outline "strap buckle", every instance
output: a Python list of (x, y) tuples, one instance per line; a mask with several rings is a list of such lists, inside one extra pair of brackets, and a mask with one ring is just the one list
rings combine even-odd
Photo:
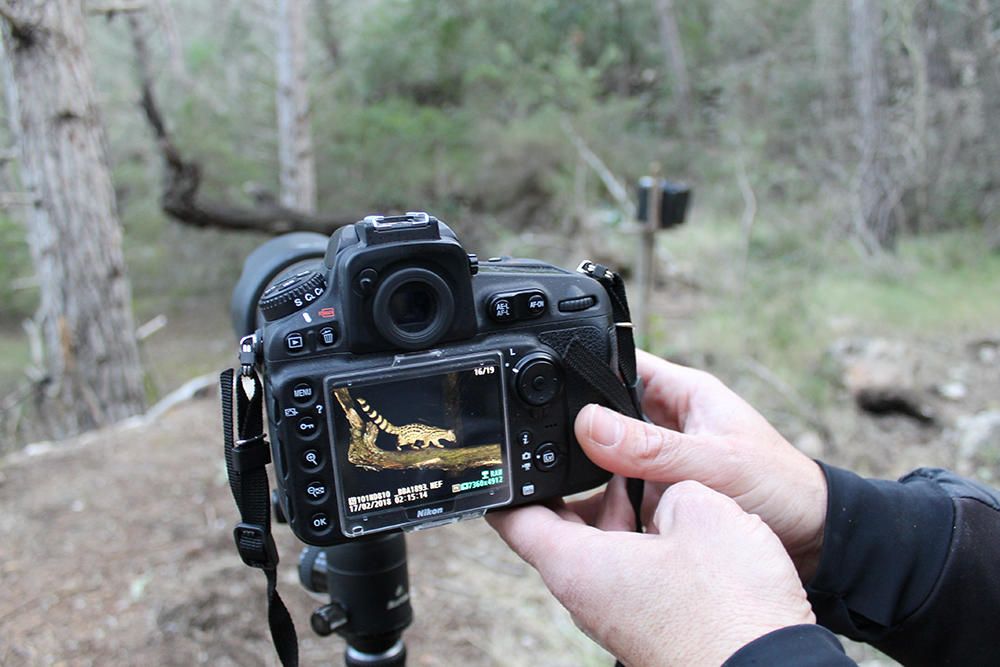
[(241, 368), (241, 375), (247, 377), (252, 376), (257, 360), (257, 353), (259, 345), (259, 340), (256, 333), (242, 337), (240, 340), (238, 356)]
[(261, 433), (253, 437), (236, 441), (232, 451), (234, 469), (243, 474), (249, 470), (263, 468), (271, 462), (271, 454), (269, 444), (264, 434)]
[(587, 275), (600, 281), (613, 281), (616, 275), (607, 267), (593, 262), (589, 260), (583, 260), (577, 268), (577, 272)]
[(279, 560), (275, 543), (271, 534), (264, 526), (248, 523), (238, 523), (234, 529), (234, 540), (239, 554), (244, 563), (248, 566), (267, 570), (276, 568)]

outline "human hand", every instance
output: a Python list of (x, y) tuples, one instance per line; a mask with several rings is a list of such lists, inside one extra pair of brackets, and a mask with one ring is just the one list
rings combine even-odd
[(643, 405), (645, 414), (655, 425), (641, 422), (597, 406), (588, 406), (576, 417), (575, 433), (584, 451), (594, 463), (616, 474), (648, 480), (643, 517), (650, 515), (665, 485), (685, 480), (695, 480), (735, 500), (744, 511), (760, 516), (781, 540), (798, 569), (802, 581), (807, 582), (815, 572), (820, 557), (827, 502), (826, 480), (818, 465), (793, 447), (755, 410), (711, 374), (671, 363), (639, 350), (637, 361), (645, 386)]
[(778, 628), (816, 622), (790, 558), (773, 532), (756, 516), (744, 513), (734, 501), (690, 480), (673, 485), (662, 494), (647, 525), (647, 533), (617, 532), (616, 526), (631, 513), (622, 478), (616, 476), (602, 496), (553, 509), (537, 505), (487, 515), (487, 520), (519, 555), (538, 570), (549, 589), (570, 612), (581, 629), (630, 667), (669, 665), (719, 665), (746, 644)]

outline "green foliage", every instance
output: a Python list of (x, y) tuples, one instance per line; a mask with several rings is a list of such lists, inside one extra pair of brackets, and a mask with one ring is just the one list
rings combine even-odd
[(0, 212), (0, 254), (3, 258), (4, 270), (4, 278), (0, 283), (0, 322), (14, 322), (32, 315), (36, 304), (37, 291), (32, 285), (33, 274), (30, 255), (25, 236), (23, 225)]
[[(695, 117), (687, 128), (678, 126), (674, 87), (658, 28), (657, 4), (648, 0), (456, 0), (373, 0), (365, 3), (331, 2), (329, 30), (321, 29), (314, 7), (307, 50), (320, 209), (339, 213), (426, 208), (449, 220), (470, 243), (509, 248), (526, 244), (522, 232), (551, 235), (579, 211), (613, 222), (600, 229), (617, 234), (623, 227), (618, 208), (565, 134), (569, 125), (628, 188), (657, 161), (667, 176), (694, 183), (696, 208), (690, 227), (677, 234), (676, 256), (694, 258), (693, 275), (713, 274), (707, 290), (721, 305), (704, 313), (697, 327), (706, 345), (748, 352), (787, 366), (803, 360), (804, 344), (834, 336), (833, 320), (934, 327), (937, 299), (961, 323), (993, 311), (959, 305), (984, 296), (973, 286), (967, 298), (957, 294), (964, 281), (997, 279), (994, 260), (980, 250), (978, 230), (989, 225), (987, 198), (998, 186), (982, 147), (981, 93), (966, 71), (932, 99), (925, 229), (953, 229), (956, 233), (906, 241), (888, 266), (864, 264), (838, 233), (847, 228), (848, 194), (857, 159), (850, 80), (846, 6), (841, 4), (772, 0), (698, 0), (674, 4), (694, 99)], [(273, 18), (260, 8), (183, 0), (171, 5), (179, 35), (176, 55), (187, 76), (177, 76), (165, 34), (154, 33), (150, 40), (161, 107), (182, 151), (203, 165), (202, 196), (253, 206), (252, 192), (277, 192)], [(159, 211), (160, 161), (135, 102), (136, 93), (126, 24), (117, 18), (90, 22), (94, 68), (126, 233), (126, 253), (141, 317), (207, 293), (223, 298), (255, 238), (183, 229)], [(894, 10), (884, 49), (893, 87), (889, 102), (896, 135), (913, 138), (913, 73), (900, 40), (916, 18)], [(946, 49), (968, 60), (964, 3), (934, 3)], [(0, 216), (0, 242), (9, 276), (31, 277), (22, 226)], [(18, 318), (32, 312), (35, 292), (0, 285), (0, 316)], [(747, 186), (756, 200), (757, 220), (747, 248), (736, 220), (747, 201)], [(899, 161), (905, 207), (911, 212), (918, 201), (911, 164)], [(745, 254), (747, 270), (712, 272), (704, 267), (741, 266)]]
[[(745, 269), (734, 260), (744, 249), (737, 225), (720, 216), (680, 230), (670, 241), (686, 251), (682, 264), (697, 275), (709, 300), (690, 328), (664, 327), (653, 348), (667, 354), (688, 353), (697, 350), (729, 363), (748, 358), (757, 359), (818, 405), (827, 400), (831, 387), (826, 353), (833, 341), (845, 335), (934, 338), (988, 334), (1000, 319), (1000, 301), (995, 297), (1000, 280), (1000, 255), (985, 248), (978, 231), (952, 231), (903, 240), (896, 256), (863, 261), (854, 245), (830, 231), (818, 237), (814, 229), (772, 223), (753, 234)], [(698, 266), (717, 267), (712, 271), (697, 271)]]

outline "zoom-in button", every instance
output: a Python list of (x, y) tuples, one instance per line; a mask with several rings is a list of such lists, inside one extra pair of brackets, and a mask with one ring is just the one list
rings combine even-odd
[(321, 467), (323, 462), (320, 452), (314, 449), (311, 449), (304, 452), (301, 458), (303, 466), (306, 470), (313, 471)]

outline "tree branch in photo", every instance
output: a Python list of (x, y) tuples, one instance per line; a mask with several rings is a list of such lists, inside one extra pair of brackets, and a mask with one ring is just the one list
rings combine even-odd
[(449, 471), (462, 471), (481, 467), (502, 465), (501, 445), (493, 444), (449, 449), (390, 451), (379, 448), (375, 443), (379, 430), (375, 423), (363, 421), (348, 390), (342, 387), (334, 390), (334, 394), (345, 414), (351, 427), (351, 439), (348, 449), (348, 459), (353, 465), (372, 470), (407, 470), (428, 468)]

